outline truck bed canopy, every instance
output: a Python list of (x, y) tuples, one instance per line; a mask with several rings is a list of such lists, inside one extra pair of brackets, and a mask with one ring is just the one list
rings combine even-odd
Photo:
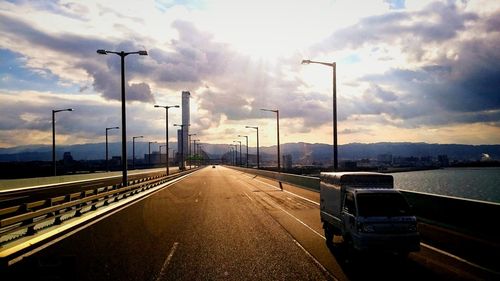
[(393, 188), (394, 184), (393, 177), (390, 175), (378, 173), (370, 172), (331, 172), (327, 173), (321, 173), (320, 178), (322, 182), (345, 187), (360, 188)]

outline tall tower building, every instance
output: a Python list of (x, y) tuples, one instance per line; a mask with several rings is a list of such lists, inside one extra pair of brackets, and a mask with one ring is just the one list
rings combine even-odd
[[(190, 121), (190, 91), (182, 91), (182, 99), (181, 103), (182, 107), (182, 123), (183, 127), (182, 136), (182, 141), (180, 137), (181, 130), (178, 131), (178, 153), (183, 152), (183, 158), (185, 162), (188, 155), (189, 145), (188, 140)], [(184, 163), (180, 163), (180, 168), (184, 168)]]

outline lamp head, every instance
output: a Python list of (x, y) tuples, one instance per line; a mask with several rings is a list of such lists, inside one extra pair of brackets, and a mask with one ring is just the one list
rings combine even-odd
[(141, 55), (148, 55), (147, 51), (143, 50), (144, 51), (138, 51), (138, 54)]
[(98, 49), (97, 52), (98, 54), (107, 55), (107, 52), (103, 49)]
[(311, 62), (311, 60), (302, 60), (301, 64), (310, 64)]
[(161, 107), (158, 105), (154, 105), (155, 108)]

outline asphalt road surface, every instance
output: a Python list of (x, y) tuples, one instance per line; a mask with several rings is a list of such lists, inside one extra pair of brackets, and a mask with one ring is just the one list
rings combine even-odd
[(257, 177), (220, 166), (211, 166), (194, 173), (180, 181), (163, 189), (125, 209), (13, 265), (1, 280), (26, 280), (35, 278), (39, 280), (315, 280), (469, 280), (477, 278), (467, 270), (453, 266), (441, 256), (435, 257), (425, 249), (406, 258), (389, 255), (352, 256), (341, 246), (326, 247), (319, 217), (319, 194), (285, 185), (285, 191), (280, 190), (276, 182)]

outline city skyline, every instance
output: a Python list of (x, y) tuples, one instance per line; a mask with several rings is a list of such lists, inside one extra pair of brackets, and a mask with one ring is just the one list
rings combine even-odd
[[(119, 61), (115, 58), (99, 56), (94, 52), (99, 48), (129, 51), (146, 50), (150, 56), (138, 59), (133, 57), (127, 60), (128, 135), (143, 135), (152, 140), (165, 140), (165, 116), (153, 108), (153, 104), (180, 104), (182, 91), (191, 91), (191, 130), (203, 143), (231, 143), (240, 135), (249, 135), (249, 146), (255, 146), (254, 132), (244, 126), (259, 126), (261, 146), (275, 145), (275, 121), (274, 116), (260, 112), (258, 108), (278, 108), (280, 112), (280, 132), (283, 143), (302, 142), (332, 143), (331, 104), (332, 83), (331, 68), (299, 64), (303, 58), (337, 63), (337, 90), (339, 121), (339, 143), (413, 142), (477, 144), (500, 144), (500, 115), (499, 82), (500, 4), (493, 1), (470, 1), (465, 3), (449, 1), (380, 1), (361, 4), (355, 1), (317, 1), (313, 2), (261, 1), (127, 1), (99, 3), (99, 1), (53, 2), (6, 1), (0, 4), (0, 76), (0, 147), (51, 143), (50, 111), (59, 108), (75, 108), (74, 112), (57, 117), (57, 143), (61, 145), (103, 142), (103, 128), (120, 125), (119, 79)], [(175, 141), (176, 129), (172, 124), (181, 122), (181, 111), (172, 111), (170, 118), (170, 142)], [(110, 141), (119, 141), (119, 133), (110, 135)]]

